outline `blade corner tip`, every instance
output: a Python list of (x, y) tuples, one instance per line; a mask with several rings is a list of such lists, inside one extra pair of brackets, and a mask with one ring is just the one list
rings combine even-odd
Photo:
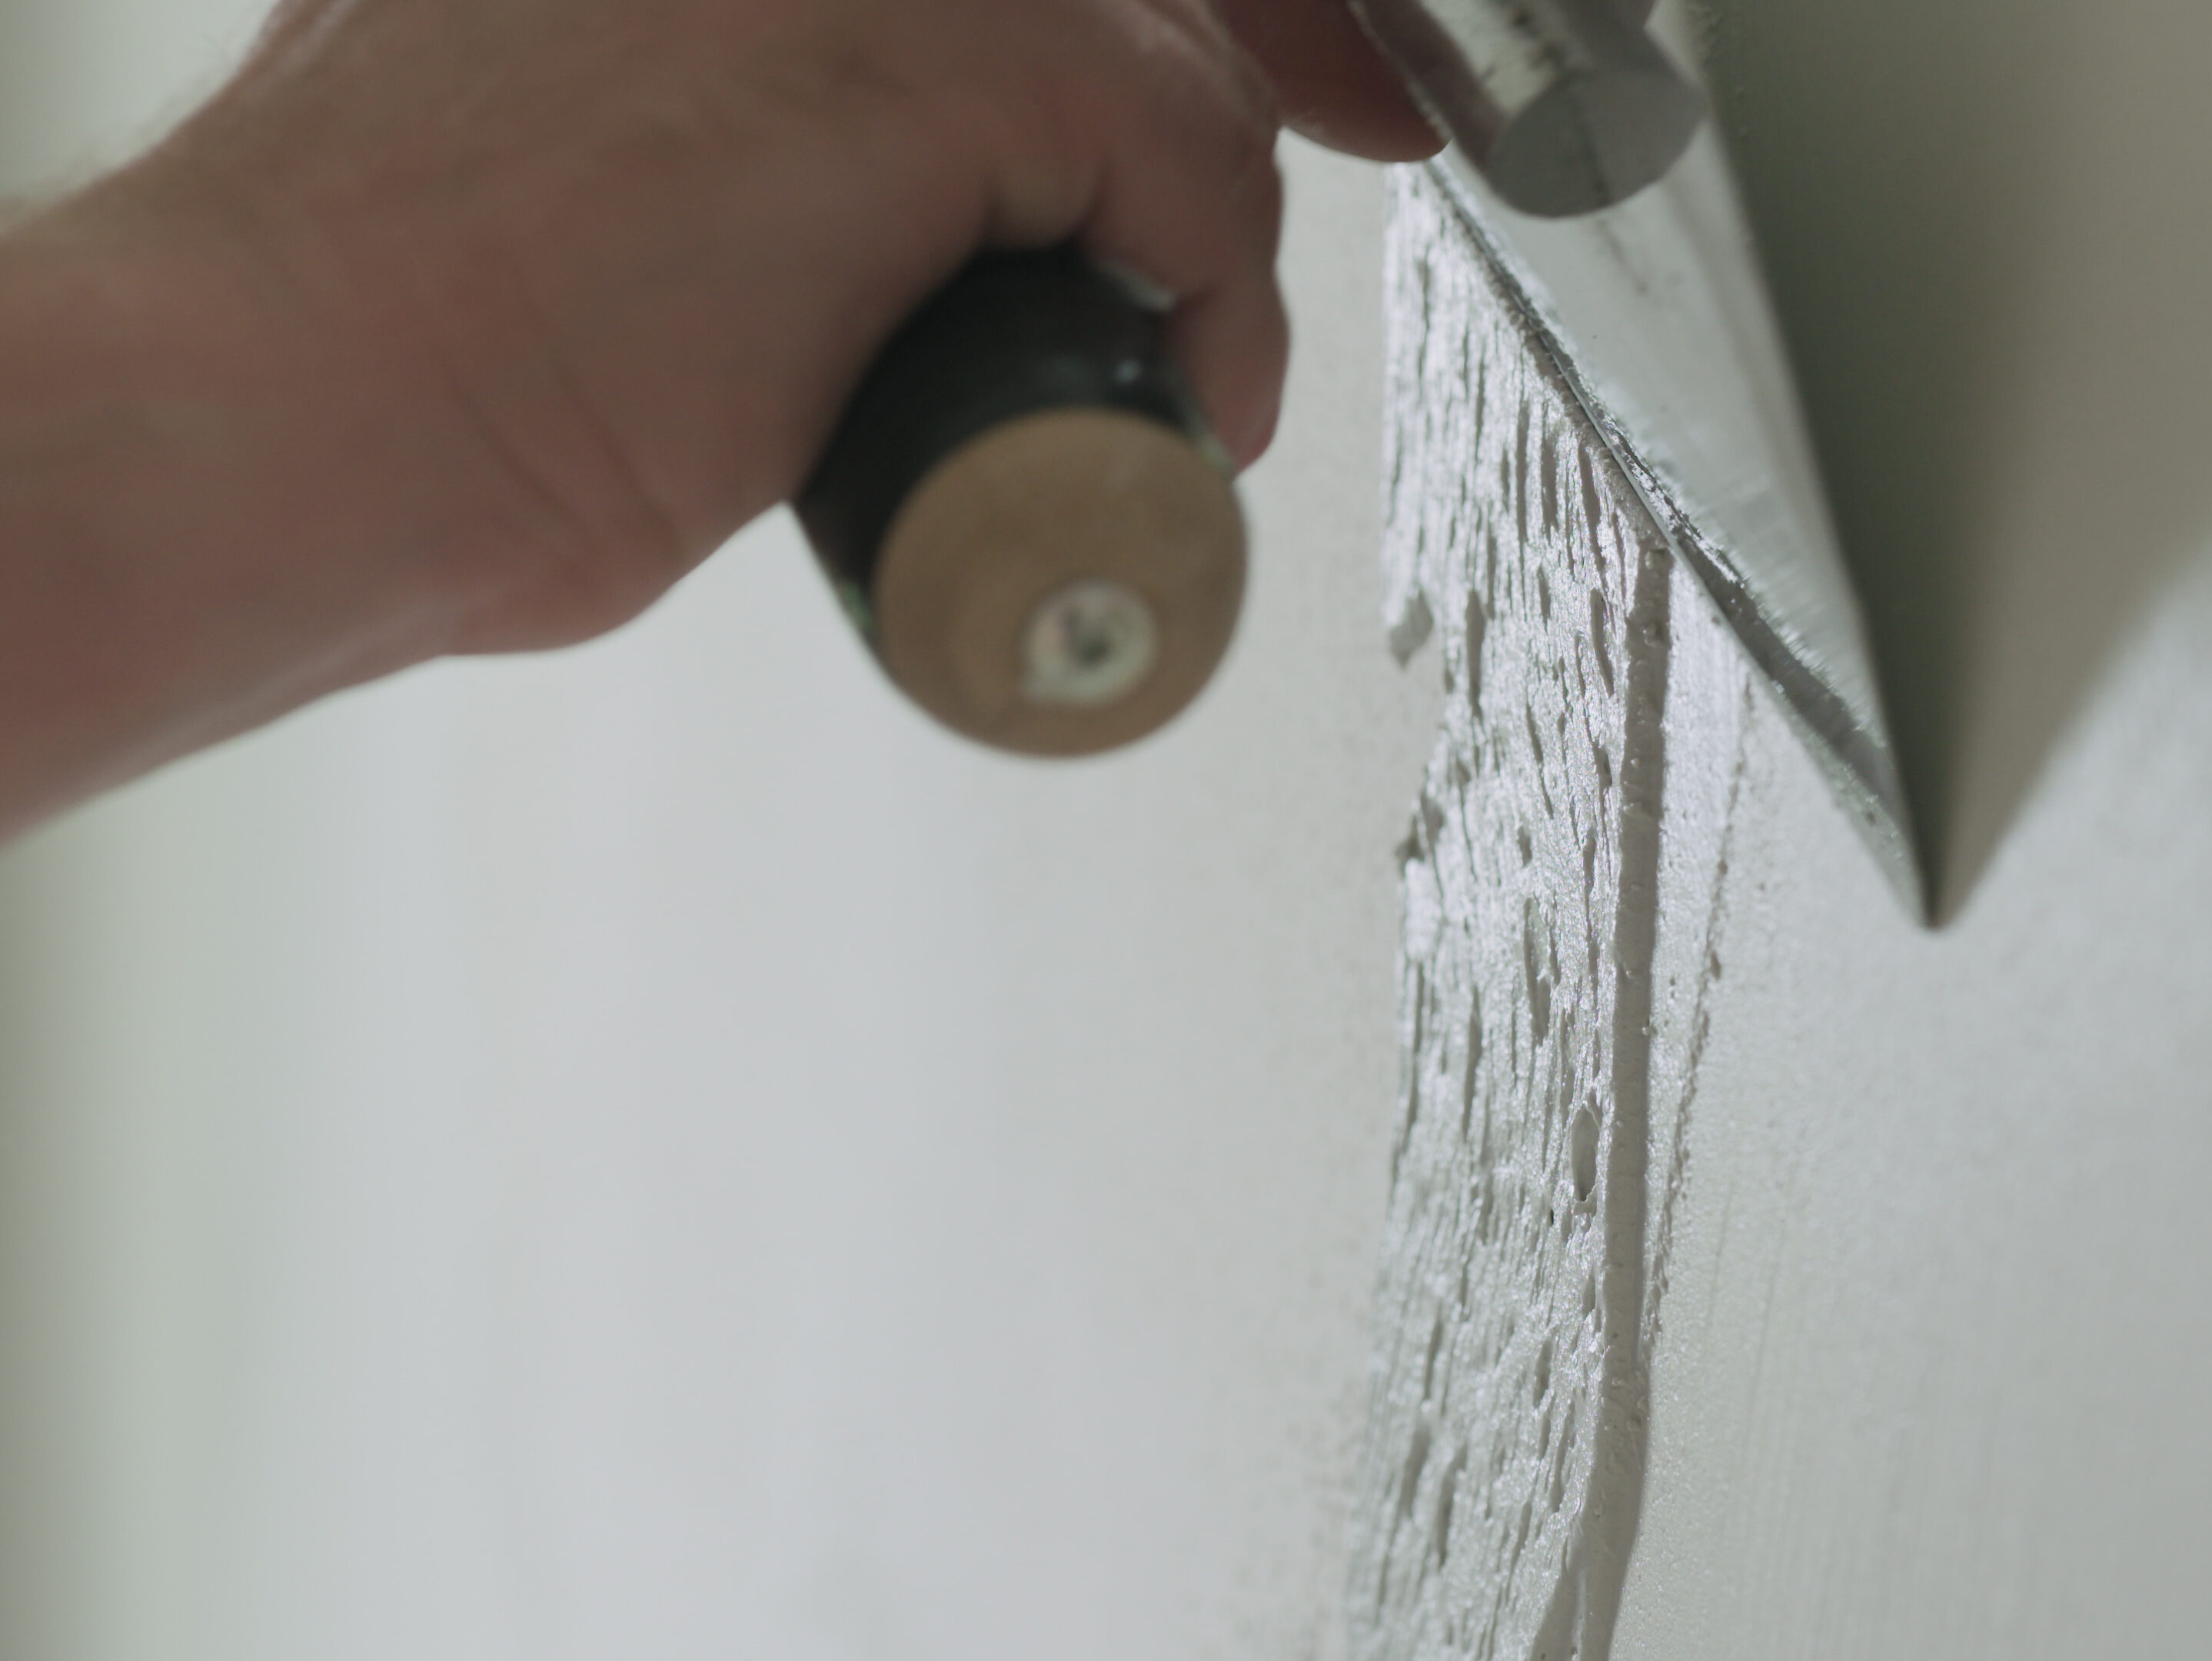
[(1850, 746), (1857, 754), (1847, 754), (1804, 718), (1786, 697), (1783, 699), (1840, 806), (1911, 921), (1923, 930), (1938, 926), (1936, 889), (1922, 856), (1914, 819), (1894, 758), (1885, 739)]

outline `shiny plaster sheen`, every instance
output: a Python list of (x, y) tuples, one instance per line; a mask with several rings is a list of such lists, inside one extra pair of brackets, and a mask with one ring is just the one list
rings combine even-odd
[[(1609, 1644), (1644, 1484), (1648, 1359), (1685, 1159), (1679, 1139), (1703, 1046), (1726, 839), (1741, 786), (1734, 743), (1753, 696), (1747, 667), (1583, 416), (1525, 317), (1431, 176), (1398, 179), (1389, 253), (1391, 418), (1386, 570), (1393, 648), (1413, 662), (1433, 643), (1449, 697), (1403, 858), (1405, 914), (1400, 1016), (1405, 1065), (1351, 1601), (1357, 1653), (1364, 1658), (1602, 1656)], [(1669, 733), (1686, 726), (1694, 742), (1674, 782)], [(1646, 1166), (1661, 1149), (1656, 1208)]]

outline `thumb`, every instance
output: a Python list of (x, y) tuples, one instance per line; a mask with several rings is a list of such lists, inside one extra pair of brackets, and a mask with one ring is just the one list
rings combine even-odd
[(1409, 161), (1433, 155), (1443, 142), (1417, 108), (1391, 66), (1342, 0), (1213, 0), (1218, 13), (1273, 82), (1289, 125), (1310, 138), (1339, 150), (1378, 161)]

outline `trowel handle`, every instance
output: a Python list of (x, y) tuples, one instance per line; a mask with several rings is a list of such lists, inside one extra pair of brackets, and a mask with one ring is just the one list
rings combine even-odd
[(794, 507), (811, 545), (853, 619), (893, 681), (944, 724), (994, 746), (1036, 755), (1080, 755), (1128, 744), (1168, 721), (1198, 694), (1224, 652), (1242, 599), (1246, 538), (1229, 466), (1169, 354), (1163, 309), (1072, 247), (981, 255), (927, 301), (882, 350), (854, 392)]

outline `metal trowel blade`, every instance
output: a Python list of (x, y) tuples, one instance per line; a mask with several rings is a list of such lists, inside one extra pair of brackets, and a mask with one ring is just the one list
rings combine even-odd
[[(1836, 534), (1784, 349), (1723, 143), (1709, 119), (1664, 175), (1618, 204), (1570, 217), (1536, 217), (1506, 205), (1461, 143), (1432, 164), (1476, 238), (1553, 352), (1565, 379), (1681, 559), (1695, 572), (1768, 683), (1893, 886), (1917, 919), (1927, 916), (1925, 885), (1863, 621)], [(1424, 102), (1451, 127), (1451, 85), (1418, 86)], [(1685, 34), (1670, 0), (1653, 20), (1662, 38)], [(1453, 0), (1406, 0), (1420, 10)]]

